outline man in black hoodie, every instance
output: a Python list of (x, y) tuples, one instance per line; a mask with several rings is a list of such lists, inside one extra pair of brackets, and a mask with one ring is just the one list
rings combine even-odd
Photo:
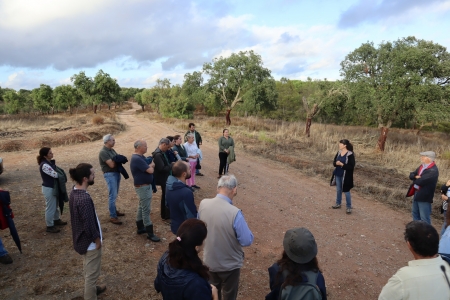
[(169, 209), (166, 205), (165, 200), (166, 185), (167, 179), (171, 172), (171, 164), (168, 158), (165, 153), (169, 149), (170, 145), (170, 141), (166, 138), (162, 138), (159, 143), (158, 148), (152, 153), (153, 161), (155, 165), (154, 175), (155, 177), (155, 184), (161, 186), (162, 193), (161, 198), (161, 207), (160, 211), (162, 220), (166, 220), (170, 219), (170, 213)]
[(171, 229), (172, 233), (176, 234), (180, 225), (187, 219), (192, 218), (197, 218), (197, 209), (194, 202), (193, 192), (190, 187), (186, 185), (186, 179), (191, 178), (190, 168), (189, 163), (182, 161), (177, 161), (172, 167), (172, 174), (168, 178), (166, 189), (166, 201), (171, 213)]

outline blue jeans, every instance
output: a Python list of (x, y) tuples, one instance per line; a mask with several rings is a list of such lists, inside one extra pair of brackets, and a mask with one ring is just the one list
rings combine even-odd
[(8, 254), (8, 253), (4, 247), (3, 243), (0, 237), (0, 257), (2, 257)]
[(412, 212), (412, 216), (414, 221), (420, 220), (425, 222), (431, 225), (431, 217), (430, 219), (431, 211), (431, 203), (427, 202), (421, 202), (415, 201), (413, 200)]
[(119, 189), (120, 183), (120, 173), (116, 172), (107, 172), (109, 173), (104, 173), (104, 177), (107, 184), (109, 194), (108, 203), (109, 210), (110, 214), (110, 218), (117, 218), (116, 203), (116, 201)]
[[(337, 191), (336, 199), (336, 203), (337, 205), (341, 205), (342, 200), (343, 178), (342, 176), (335, 176), (336, 180), (336, 193)], [(343, 193), (345, 193), (346, 201), (346, 207), (348, 208), (352, 208), (351, 201), (351, 196), (350, 191), (346, 192)]]

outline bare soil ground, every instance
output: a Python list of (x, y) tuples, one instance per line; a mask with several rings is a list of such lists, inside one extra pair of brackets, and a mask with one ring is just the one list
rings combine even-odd
[[(344, 209), (331, 210), (335, 197), (335, 189), (322, 179), (316, 178), (314, 174), (304, 175), (299, 169), (259, 156), (251, 155), (249, 149), (237, 149), (237, 161), (230, 166), (230, 173), (235, 174), (239, 182), (238, 194), (234, 202), (243, 212), (255, 237), (253, 245), (244, 249), (246, 256), (240, 282), (239, 299), (263, 299), (269, 291), (267, 268), (281, 256), (284, 232), (289, 228), (306, 227), (314, 234), (319, 247), (318, 259), (326, 281), (329, 299), (376, 299), (383, 286), (392, 275), (412, 258), (403, 239), (404, 225), (411, 220), (410, 213), (395, 210), (357, 192), (352, 193), (354, 212), (347, 216)], [(3, 153), (5, 171), (0, 177), (0, 188), (11, 191), (15, 223), (22, 242), (23, 254), (19, 253), (7, 230), (1, 232), (1, 237), (14, 261), (13, 265), (0, 265), (0, 299), (81, 299), (83, 290), (82, 259), (73, 249), (70, 225), (64, 226), (59, 234), (46, 234), (44, 218), (45, 203), (41, 191), (41, 181), (36, 162), (37, 148), (23, 151)], [(96, 182), (88, 189), (95, 203), (104, 234), (101, 283), (107, 284), (107, 291), (99, 299), (162, 299), (153, 288), (157, 262), (173, 237), (169, 227), (159, 217), (160, 190), (153, 196), (151, 217), (155, 225), (156, 234), (162, 238), (162, 242), (154, 243), (136, 234), (135, 219), (137, 200), (131, 179), (122, 180), (117, 205), (127, 215), (120, 219), (125, 223), (120, 226), (110, 223), (107, 205), (107, 190), (98, 162), (98, 153), (102, 146), (101, 140), (81, 144), (52, 147), (57, 164), (67, 171), (81, 162), (89, 162), (96, 167)], [(162, 136), (185, 133), (169, 125), (139, 117), (134, 114), (136, 108), (119, 114), (119, 120), (126, 125), (126, 130), (116, 136), (116, 151), (129, 157), (133, 151), (133, 142), (140, 137), (146, 139), (151, 153)], [(204, 154), (202, 173), (206, 176), (195, 178), (201, 189), (194, 194), (197, 205), (204, 198), (214, 196), (216, 192), (218, 162), (217, 138), (222, 134), (219, 130), (213, 139), (206, 137), (201, 148)], [(69, 221), (70, 217), (67, 205), (61, 219)]]

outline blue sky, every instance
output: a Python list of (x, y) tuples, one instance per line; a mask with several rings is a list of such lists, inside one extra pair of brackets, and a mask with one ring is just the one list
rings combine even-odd
[(269, 68), (276, 80), (282, 77), (305, 80), (308, 76), (314, 79), (339, 79), (339, 65), (346, 55), (369, 40), (377, 44), (383, 41), (391, 41), (411, 35), (440, 44), (448, 48), (450, 44), (450, 0), (358, 0), (336, 1), (325, 0), (309, 1), (280, 0), (276, 1), (252, 0), (200, 0), (196, 1), (182, 0), (76, 0), (0, 0), (0, 87), (32, 89), (43, 83), (53, 87), (70, 83), (71, 76), (82, 71), (93, 77), (100, 68), (116, 79), (121, 87), (153, 87), (157, 78), (168, 78), (174, 84), (181, 84), (185, 73), (201, 70), (203, 63), (211, 61), (214, 57), (227, 56), (234, 52), (252, 50), (261, 55), (265, 67)]

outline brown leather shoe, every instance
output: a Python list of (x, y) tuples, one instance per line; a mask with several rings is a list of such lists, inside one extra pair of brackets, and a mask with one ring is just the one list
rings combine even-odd
[(110, 222), (117, 225), (122, 225), (122, 222), (117, 218), (110, 218)]
[(117, 217), (118, 216), (125, 216), (125, 214), (120, 212), (116, 210)]
[(106, 291), (106, 285), (99, 285), (101, 286), (96, 286), (96, 294), (97, 296)]
[(67, 222), (63, 221), (60, 219), (56, 220), (54, 220), (54, 225), (57, 225), (62, 226), (67, 225)]

